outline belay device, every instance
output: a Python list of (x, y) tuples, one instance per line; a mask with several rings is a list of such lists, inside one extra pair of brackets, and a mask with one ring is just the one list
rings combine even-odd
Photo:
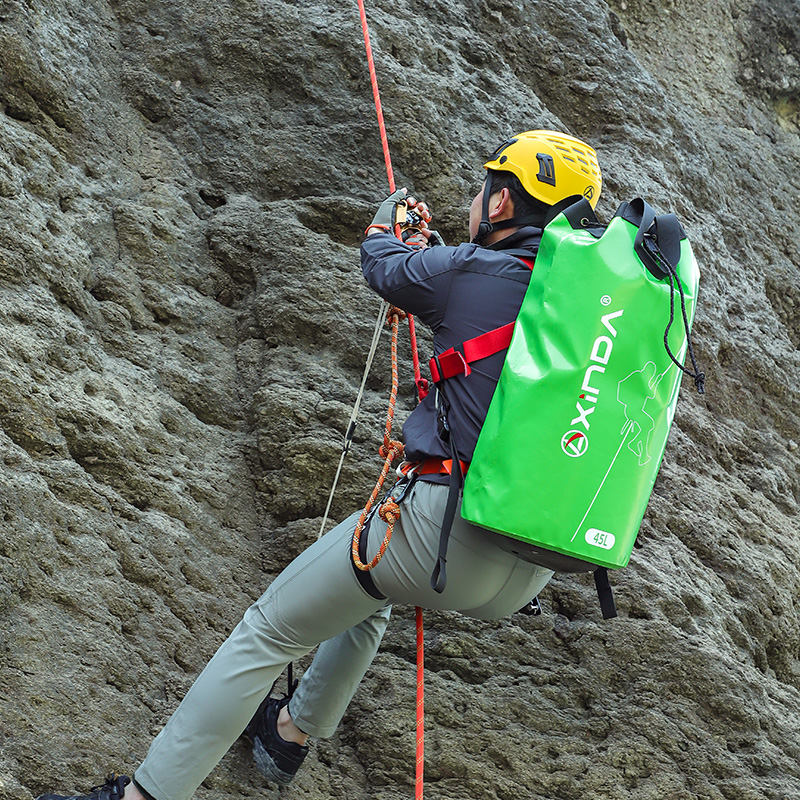
[[(522, 558), (562, 572), (595, 571), (605, 618), (616, 614), (604, 570), (627, 565), (662, 458), (677, 399), (687, 346), (694, 365), (689, 334), (696, 301), (699, 272), (689, 243), (675, 215), (656, 216), (650, 206), (639, 199), (623, 204), (607, 227), (601, 226), (585, 199), (568, 208), (546, 227), (502, 371), (465, 480), (461, 515), (471, 523), (505, 534), (510, 548)], [(682, 321), (672, 326), (677, 301)], [(695, 368), (694, 376), (701, 393), (703, 376)]]

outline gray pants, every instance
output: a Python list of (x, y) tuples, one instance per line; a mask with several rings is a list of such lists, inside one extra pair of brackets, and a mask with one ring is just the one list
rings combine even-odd
[[(402, 503), (402, 513), (387, 552), (371, 574), (378, 589), (388, 600), (376, 600), (363, 589), (355, 577), (350, 554), (351, 539), (359, 514), (351, 516), (302, 553), (274, 581), (215, 654), (154, 742), (134, 779), (157, 800), (187, 800), (244, 730), (263, 698), (287, 664), (320, 645), (288, 708), (296, 726), (314, 737), (331, 737), (378, 649), (394, 603), (405, 603), (431, 609), (452, 610), (480, 619), (496, 619), (517, 611), (544, 587), (553, 573), (514, 557), (496, 544), (498, 535), (468, 524), (457, 513), (448, 549), (446, 590), (439, 595), (430, 588), (430, 576), (436, 560), (440, 530), (448, 488), (419, 481)], [(371, 526), (368, 556), (372, 557), (379, 547), (386, 527), (377, 518)]]

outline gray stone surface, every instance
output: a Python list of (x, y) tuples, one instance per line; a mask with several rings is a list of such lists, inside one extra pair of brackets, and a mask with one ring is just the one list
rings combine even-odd
[[(386, 183), (355, 2), (0, 0), (0, 799), (27, 800), (48, 788), (87, 788), (108, 770), (131, 771), (191, 681), (251, 601), (316, 534), (379, 304), (359, 275), (357, 242)], [(629, 568), (613, 575), (621, 618), (603, 623), (589, 577), (558, 577), (544, 593), (545, 615), (480, 624), (448, 614), (427, 614), (427, 796), (433, 800), (528, 797), (537, 800), (795, 800), (800, 797), (799, 457), (800, 289), (797, 266), (800, 207), (800, 10), (792, 0), (586, 0), (447, 0), (421, 5), (371, 0), (368, 11), (397, 180), (427, 199), (448, 242), (464, 238), (467, 206), (480, 181), (480, 161), (503, 137), (525, 128), (560, 126), (595, 143), (606, 178), (601, 217), (637, 194), (683, 218), (704, 272), (694, 341), (709, 384), (702, 398), (685, 385), (662, 470)], [(399, 609), (381, 652), (335, 738), (317, 745), (288, 797), (393, 800), (413, 796), (414, 656), (413, 609)], [(364, 501), (374, 480), (389, 377), (387, 344), (373, 370), (354, 447), (333, 509), (338, 518)], [(197, 794), (199, 798), (274, 797), (237, 744)], [(408, 347), (404, 347), (401, 416), (413, 406)]]

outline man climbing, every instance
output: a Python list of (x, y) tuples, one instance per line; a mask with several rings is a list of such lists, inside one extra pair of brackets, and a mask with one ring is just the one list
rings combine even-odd
[[(435, 367), (446, 383), (447, 413), (443, 416), (439, 390), (429, 393), (404, 424), (405, 456), (404, 476), (391, 491), (402, 511), (384, 558), (367, 574), (354, 568), (350, 547), (360, 512), (343, 521), (294, 560), (252, 606), (203, 671), (152, 746), (132, 779), (116, 775), (79, 800), (187, 800), (245, 728), (252, 741), (255, 762), (269, 779), (283, 786), (291, 781), (308, 753), (307, 738), (332, 736), (380, 643), (394, 602), (458, 612), (480, 619), (500, 618), (519, 610), (547, 584), (552, 572), (522, 560), (504, 547), (504, 537), (467, 523), (456, 513), (450, 534), (446, 582), (431, 583), (448, 495), (449, 471), (467, 467), (503, 365), (503, 349), (472, 362), (453, 372), (440, 360)], [(601, 177), (593, 149), (569, 135), (532, 130), (505, 141), (485, 164), (486, 178), (469, 211), (470, 243), (447, 248), (433, 231), (420, 233), (430, 246), (412, 247), (391, 234), (397, 206), (405, 201), (405, 190), (396, 191), (378, 210), (362, 246), (362, 270), (371, 287), (391, 303), (416, 316), (433, 330), (436, 357), (471, 339), (514, 321), (526, 290), (543, 227), (562, 208), (583, 196), (595, 205), (601, 189)], [(264, 698), (285, 667), (319, 645), (316, 655), (291, 698)], [(362, 560), (373, 557), (381, 541), (380, 520), (368, 523), (361, 537)], [(461, 465), (452, 463), (451, 446), (456, 441)], [(38, 800), (65, 800), (70, 796), (47, 794)]]

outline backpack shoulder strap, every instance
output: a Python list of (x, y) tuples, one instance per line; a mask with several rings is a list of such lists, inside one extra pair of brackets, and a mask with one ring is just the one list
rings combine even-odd
[[(458, 349), (451, 348), (430, 359), (429, 366), (433, 382), (437, 383), (460, 375), (467, 376), (471, 373), (470, 364), (488, 357), (509, 347), (513, 333), (515, 323), (511, 322), (503, 326), (496, 328), (462, 343)], [(533, 270), (534, 260), (530, 251), (519, 250), (506, 252), (522, 261), (529, 269)]]
[(608, 575), (607, 567), (597, 567), (594, 571), (594, 579), (603, 617), (605, 619), (610, 619), (617, 616), (617, 611)]
[(680, 257), (681, 240), (687, 237), (677, 217), (673, 214), (656, 215), (654, 209), (640, 197), (632, 201), (621, 204), (614, 217), (620, 217), (638, 228), (634, 244), (634, 250), (648, 270), (656, 277), (660, 279), (666, 278), (670, 273), (658, 261), (663, 257), (673, 269), (677, 267)]

